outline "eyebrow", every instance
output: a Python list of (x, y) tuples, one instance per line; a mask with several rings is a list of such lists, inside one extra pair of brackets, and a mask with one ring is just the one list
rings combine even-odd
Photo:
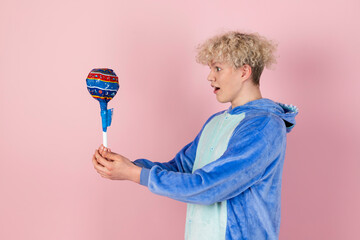
[(215, 63), (211, 64), (211, 66), (217, 65), (221, 65), (221, 63), (217, 62), (213, 62)]

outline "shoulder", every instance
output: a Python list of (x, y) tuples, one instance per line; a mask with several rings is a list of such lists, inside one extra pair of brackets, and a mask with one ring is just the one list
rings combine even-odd
[(236, 131), (239, 132), (259, 132), (266, 136), (277, 134), (286, 134), (286, 128), (283, 120), (278, 116), (277, 115), (270, 112), (253, 112), (247, 114), (243, 121), (238, 124)]
[(276, 156), (282, 151), (286, 145), (286, 129), (282, 119), (274, 114), (268, 113), (264, 113), (260, 114), (256, 114), (251, 116), (246, 116), (243, 121), (239, 123), (232, 135), (229, 142), (229, 146), (234, 147), (238, 147), (241, 149), (245, 149), (246, 147), (250, 147), (254, 149), (259, 148), (267, 149), (272, 156)]

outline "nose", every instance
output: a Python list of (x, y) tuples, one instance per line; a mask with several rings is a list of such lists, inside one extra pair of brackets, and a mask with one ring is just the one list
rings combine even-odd
[(212, 70), (211, 70), (207, 78), (208, 81), (215, 81), (215, 78)]

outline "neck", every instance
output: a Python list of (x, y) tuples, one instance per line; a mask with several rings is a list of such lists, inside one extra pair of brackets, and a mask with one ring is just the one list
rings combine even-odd
[(249, 102), (254, 100), (261, 99), (262, 97), (261, 92), (259, 86), (254, 85), (251, 81), (247, 82), (246, 80), (237, 98), (232, 101), (231, 104), (232, 108), (243, 105)]

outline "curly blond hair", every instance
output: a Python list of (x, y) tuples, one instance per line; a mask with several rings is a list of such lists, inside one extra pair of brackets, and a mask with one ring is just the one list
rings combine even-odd
[(261, 36), (257, 33), (243, 33), (235, 31), (230, 31), (225, 33), (217, 35), (205, 41), (204, 43), (200, 44), (196, 47), (197, 51), (196, 62), (201, 64), (208, 65), (213, 62), (226, 63), (231, 65), (236, 69), (246, 64), (250, 66), (252, 70), (252, 80), (255, 85), (259, 85), (260, 77), (263, 71), (264, 67), (269, 68), (276, 62), (275, 52), (278, 44)]

